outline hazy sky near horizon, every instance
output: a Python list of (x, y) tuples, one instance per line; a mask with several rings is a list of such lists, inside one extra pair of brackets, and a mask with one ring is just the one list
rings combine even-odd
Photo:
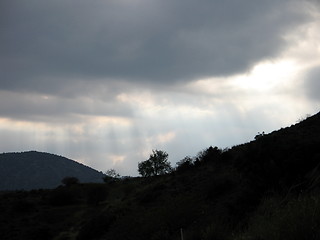
[(313, 114), (319, 111), (320, 95), (320, 6), (319, 0), (272, 0), (268, 1), (246, 0), (91, 0), (1, 0), (0, 8), (0, 151), (5, 152), (34, 150), (49, 152), (69, 157), (103, 172), (113, 167), (122, 175), (137, 175), (137, 163), (146, 160), (153, 149), (167, 150), (172, 165), (186, 156), (192, 156), (211, 145), (223, 148), (249, 141), (259, 132), (267, 132), (291, 125), (307, 114)]

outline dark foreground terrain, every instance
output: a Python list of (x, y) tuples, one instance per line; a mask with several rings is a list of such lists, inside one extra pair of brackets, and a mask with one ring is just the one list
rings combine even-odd
[(213, 146), (201, 151), (197, 156), (180, 161), (173, 173), (160, 176), (141, 178), (106, 179), (106, 183), (97, 184), (83, 184), (79, 183), (69, 184), (50, 190), (42, 190), (2, 192), (0, 196), (0, 225), (1, 239), (65, 239), (93, 239), (134, 240), (181, 239), (181, 232), (184, 239), (224, 240), (229, 239), (240, 240), (320, 239), (320, 113), (293, 126), (270, 133), (257, 135), (255, 141), (223, 150)]

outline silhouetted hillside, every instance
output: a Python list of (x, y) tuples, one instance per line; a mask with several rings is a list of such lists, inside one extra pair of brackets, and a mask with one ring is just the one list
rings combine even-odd
[(54, 188), (61, 184), (61, 180), (65, 177), (74, 177), (78, 178), (80, 182), (102, 182), (103, 174), (93, 169), (72, 160), (59, 156), (47, 153), (43, 153), (34, 151), (29, 152), (15, 153), (6, 153), (0, 154), (0, 190), (25, 190), (45, 188)]
[(297, 184), (301, 187), (307, 187), (311, 180), (310, 173), (315, 170), (320, 162), (320, 113), (319, 113), (301, 122), (286, 128), (275, 131), (269, 134), (259, 136), (255, 141), (233, 148), (229, 153), (233, 158), (234, 165), (260, 188), (265, 189), (275, 188), (275, 190), (281, 188), (289, 188)]
[(104, 184), (76, 184), (61, 187), (51, 190), (23, 192), (19, 191), (0, 194), (0, 228), (2, 239), (31, 239), (80, 240), (84, 239), (143, 240), (174, 240), (181, 239), (181, 233), (184, 240), (284, 240), (320, 240), (320, 115), (319, 113), (295, 125), (266, 134), (259, 134), (254, 141), (223, 150), (216, 147), (210, 147), (200, 152), (195, 157), (187, 157), (179, 162), (172, 173), (159, 176), (117, 179), (107, 178)]

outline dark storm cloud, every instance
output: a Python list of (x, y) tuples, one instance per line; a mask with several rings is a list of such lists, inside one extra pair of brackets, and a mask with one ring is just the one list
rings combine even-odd
[(227, 0), (221, 1), (203, 0), (199, 1), (183, 0), (112, 0), (108, 1), (60, 0), (53, 1), (31, 0), (27, 1), (3, 0), (1, 4), (0, 73), (1, 88), (9, 90), (25, 89), (40, 92), (56, 92), (80, 79), (93, 82), (105, 81), (112, 88), (112, 83), (120, 79), (133, 82), (165, 83), (179, 81), (189, 81), (195, 78), (216, 75), (230, 75), (241, 71), (245, 71), (257, 61), (275, 56), (287, 45), (282, 35), (307, 19), (307, 15), (301, 8), (297, 11), (296, 0), (258, 1), (254, 0), (236, 1)]
[(19, 120), (38, 121), (64, 123), (72, 123), (82, 121), (81, 116), (103, 116), (110, 117), (115, 116), (129, 118), (132, 116), (132, 110), (130, 107), (119, 102), (113, 101), (109, 99), (104, 100), (83, 96), (85, 97), (79, 96), (75, 98), (69, 98), (41, 95), (37, 94), (19, 93), (0, 91), (0, 112), (2, 117)]

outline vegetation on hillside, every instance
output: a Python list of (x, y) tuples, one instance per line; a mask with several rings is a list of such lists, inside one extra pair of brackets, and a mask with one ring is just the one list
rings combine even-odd
[(170, 162), (169, 163), (168, 158), (169, 154), (164, 151), (158, 150), (153, 150), (148, 160), (139, 163), (138, 166), (138, 170), (139, 174), (143, 177), (149, 177), (154, 176), (163, 175), (170, 172), (172, 169)]
[(261, 134), (251, 142), (223, 150), (216, 147), (210, 147), (202, 151), (194, 157), (187, 157), (179, 161), (176, 167), (167, 172), (134, 178), (113, 178), (114, 171), (104, 179), (105, 183), (97, 184), (84, 184), (64, 179), (64, 185), (52, 190), (40, 190), (13, 192), (4, 192), (0, 194), (0, 223), (1, 239), (53, 239), (57, 240), (108, 239), (120, 240), (127, 239), (134, 240), (181, 239), (182, 234), (184, 240), (235, 240), (320, 239), (320, 132), (320, 113), (293, 126), (267, 134)]

